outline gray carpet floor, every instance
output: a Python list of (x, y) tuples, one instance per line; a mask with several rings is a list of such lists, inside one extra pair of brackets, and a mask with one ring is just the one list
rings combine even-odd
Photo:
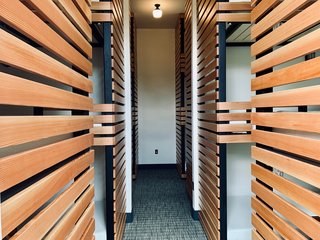
[(132, 223), (126, 224), (124, 240), (140, 240), (144, 239), (161, 240), (206, 240), (204, 232), (199, 221), (194, 221), (191, 216), (190, 210), (191, 204), (185, 189), (185, 181), (179, 178), (177, 171), (174, 169), (145, 169), (139, 170), (137, 179), (133, 184), (133, 207), (134, 219)]

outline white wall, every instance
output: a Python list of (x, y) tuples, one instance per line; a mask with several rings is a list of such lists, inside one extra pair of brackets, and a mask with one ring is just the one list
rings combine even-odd
[[(89, 95), (93, 98), (94, 104), (100, 104), (104, 102), (103, 83), (104, 79), (103, 72), (103, 48), (93, 48), (93, 75), (89, 77), (93, 82), (93, 93)], [(95, 201), (101, 201), (105, 199), (105, 186), (106, 182), (105, 173), (105, 154), (104, 147), (95, 147), (95, 160), (94, 164), (95, 168), (95, 177), (94, 181), (95, 187)]]
[(124, 61), (125, 95), (125, 104), (126, 108), (125, 115), (125, 131), (126, 165), (126, 208), (126, 213), (132, 213), (132, 123), (131, 100), (131, 64), (130, 41), (130, 0), (123, 0), (124, 13)]
[[(176, 162), (175, 125), (175, 33), (174, 29), (137, 29), (137, 37), (138, 91), (139, 125), (139, 164), (173, 164)], [(155, 153), (155, 149), (159, 150), (158, 156)]]
[[(243, 143), (245, 144), (227, 144), (227, 177), (228, 207), (228, 240), (233, 240), (250, 239), (251, 227), (251, 208), (250, 204), (251, 188), (251, 164), (252, 162), (250, 150), (251, 144)], [(252, 76), (250, 72), (251, 60), (249, 47), (227, 47), (227, 102), (250, 101), (251, 97), (251, 88), (250, 84)]]

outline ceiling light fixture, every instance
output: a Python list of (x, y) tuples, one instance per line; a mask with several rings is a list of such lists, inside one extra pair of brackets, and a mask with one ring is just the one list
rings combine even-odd
[(153, 11), (153, 17), (156, 18), (161, 18), (162, 16), (162, 10), (160, 8), (160, 4), (155, 4), (155, 9)]

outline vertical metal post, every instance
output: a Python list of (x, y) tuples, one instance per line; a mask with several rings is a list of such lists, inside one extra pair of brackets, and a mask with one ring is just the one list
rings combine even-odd
[[(106, 218), (107, 240), (114, 240), (114, 206), (113, 197), (114, 193), (113, 188), (113, 146), (106, 146), (105, 149), (106, 173)], [(103, 28), (104, 42), (103, 46), (104, 80), (104, 104), (113, 104), (112, 95), (112, 65), (111, 60), (112, 62), (111, 53), (111, 23), (103, 23)]]
[[(227, 144), (219, 144), (219, 148), (220, 170), (220, 240), (227, 240)], [(218, 23), (219, 35), (218, 33), (219, 43), (219, 102), (226, 102), (226, 23)]]

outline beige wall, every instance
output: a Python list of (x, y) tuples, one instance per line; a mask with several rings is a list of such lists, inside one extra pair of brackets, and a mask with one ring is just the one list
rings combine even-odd
[[(138, 29), (137, 32), (138, 89), (139, 125), (139, 164), (167, 164), (176, 162), (175, 143), (175, 33), (174, 29)], [(159, 154), (155, 156), (155, 149), (159, 149)]]

